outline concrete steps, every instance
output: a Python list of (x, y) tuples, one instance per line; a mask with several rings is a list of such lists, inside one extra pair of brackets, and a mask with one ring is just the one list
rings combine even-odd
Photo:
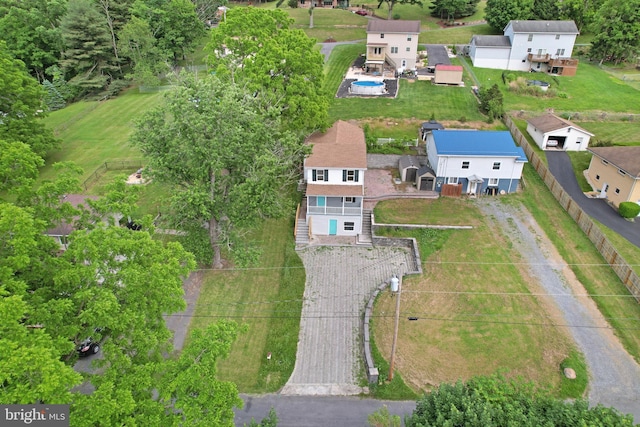
[(363, 210), (362, 224), (362, 228), (361, 233), (357, 235), (356, 243), (362, 245), (372, 245), (372, 220), (371, 222), (372, 211), (368, 209)]
[(298, 220), (296, 232), (296, 237), (295, 242), (297, 246), (309, 245), (309, 228), (307, 223), (304, 218), (299, 218)]

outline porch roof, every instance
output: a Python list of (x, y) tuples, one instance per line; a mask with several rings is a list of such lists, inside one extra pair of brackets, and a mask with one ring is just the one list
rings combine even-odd
[(364, 189), (363, 185), (348, 185), (316, 184), (307, 184), (306, 194), (309, 196), (349, 196), (362, 197), (364, 193)]

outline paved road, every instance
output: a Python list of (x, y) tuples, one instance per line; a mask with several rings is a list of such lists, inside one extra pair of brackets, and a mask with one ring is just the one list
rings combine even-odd
[(321, 246), (307, 248), (299, 252), (304, 264), (307, 276), (295, 368), (291, 377), (280, 393), (287, 395), (355, 395), (363, 392), (360, 382), (362, 353), (360, 336), (363, 311), (370, 296), (377, 286), (391, 278), (394, 273), (413, 270), (411, 254), (405, 248), (344, 246), (338, 247)]
[(236, 410), (235, 423), (238, 427), (250, 422), (253, 417), (257, 422), (266, 417), (271, 407), (275, 409), (278, 419), (278, 427), (368, 427), (367, 416), (386, 405), (391, 414), (400, 415), (402, 419), (413, 412), (416, 405), (416, 401), (383, 401), (356, 397), (316, 396), (287, 396), (270, 394), (257, 397), (242, 395), (245, 404), (244, 409)]
[(640, 247), (640, 221), (630, 222), (623, 219), (604, 199), (594, 199), (586, 197), (578, 185), (568, 154), (563, 151), (547, 151), (546, 155), (550, 171), (563, 188), (582, 209), (592, 218), (602, 223), (609, 228), (615, 231), (636, 246)]
[(325, 62), (327, 62), (334, 47), (338, 45), (350, 44), (354, 44), (359, 43), (364, 41), (366, 40), (356, 40), (352, 41), (337, 42), (327, 43), (317, 43), (321, 45), (321, 52), (324, 56), (325, 58)]
[(504, 233), (527, 261), (533, 277), (537, 278), (544, 291), (550, 295), (564, 317), (564, 324), (572, 326), (567, 329), (584, 355), (590, 372), (589, 391), (588, 399), (591, 405), (602, 404), (609, 407), (614, 407), (624, 414), (631, 413), (636, 420), (640, 420), (640, 368), (614, 335), (609, 325), (590, 298), (575, 296), (587, 293), (569, 271), (563, 273), (564, 265), (557, 263), (559, 256), (546, 236), (526, 209), (518, 209), (500, 202), (497, 198), (481, 198), (476, 202), (486, 216), (491, 217), (503, 229)]

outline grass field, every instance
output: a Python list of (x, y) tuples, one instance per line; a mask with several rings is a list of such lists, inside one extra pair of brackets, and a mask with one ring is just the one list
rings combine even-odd
[(45, 124), (53, 130), (58, 138), (62, 140), (61, 148), (51, 153), (46, 157), (46, 165), (41, 171), (41, 179), (51, 179), (55, 172), (51, 166), (55, 162), (72, 160), (85, 170), (81, 181), (87, 178), (100, 165), (106, 161), (117, 159), (137, 158), (141, 157), (140, 151), (130, 145), (128, 139), (133, 129), (133, 122), (145, 111), (160, 103), (162, 98), (162, 93), (143, 94), (134, 89), (130, 89), (116, 98), (105, 101), (78, 102), (63, 109), (51, 113), (45, 120)]
[[(568, 112), (573, 113), (578, 112), (601, 111), (631, 113), (640, 113), (640, 92), (594, 65), (582, 62), (579, 65), (577, 75), (572, 77), (560, 76), (554, 79), (546, 74), (508, 71), (516, 77), (521, 76), (527, 79), (534, 77), (549, 82), (559, 90), (567, 94), (567, 98), (542, 98), (531, 96), (526, 96), (506, 90), (507, 86), (503, 82), (502, 77), (503, 71), (492, 69), (474, 67), (473, 72), (483, 86), (497, 84), (504, 94), (504, 104), (507, 111), (523, 110), (528, 111), (542, 111), (552, 107), (556, 113)], [(470, 59), (466, 59), (470, 65)]]
[[(560, 329), (531, 326), (526, 323), (548, 323), (548, 319), (558, 316), (554, 309), (536, 297), (508, 296), (503, 293), (532, 293), (537, 291), (527, 270), (521, 267), (519, 255), (512, 251), (509, 242), (490, 223), (469, 200), (442, 198), (437, 200), (410, 200), (381, 202), (376, 209), (376, 221), (393, 221), (450, 225), (473, 225), (472, 230), (447, 230), (387, 231), (395, 235), (413, 235), (419, 240), (424, 274), (418, 277), (405, 278), (402, 291), (401, 318), (396, 365), (404, 380), (416, 391), (433, 387), (442, 382), (452, 382), (478, 375), (487, 375), (503, 370), (514, 376), (518, 375), (559, 391), (561, 382), (560, 365), (570, 354), (573, 345), (571, 339)], [(393, 316), (395, 300), (385, 292), (378, 299), (375, 309), (376, 321), (375, 338), (379, 351), (388, 355), (393, 334)], [(407, 321), (408, 316), (418, 317), (419, 321)]]
[[(261, 243), (262, 255), (256, 268), (221, 271), (206, 271), (200, 294), (190, 328), (200, 328), (219, 319), (227, 318), (249, 325), (248, 332), (240, 336), (233, 345), (228, 359), (219, 362), (219, 378), (235, 382), (241, 392), (273, 392), (283, 387), (294, 368), (305, 279), (305, 273), (300, 259), (294, 249), (291, 219), (266, 221), (247, 238)], [(267, 360), (267, 352), (272, 352), (272, 360)]]

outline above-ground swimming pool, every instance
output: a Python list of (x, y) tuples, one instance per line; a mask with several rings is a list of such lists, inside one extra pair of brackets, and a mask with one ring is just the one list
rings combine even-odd
[(351, 83), (351, 93), (355, 94), (372, 95), (378, 95), (386, 93), (386, 86), (384, 82), (372, 81), (355, 81)]

